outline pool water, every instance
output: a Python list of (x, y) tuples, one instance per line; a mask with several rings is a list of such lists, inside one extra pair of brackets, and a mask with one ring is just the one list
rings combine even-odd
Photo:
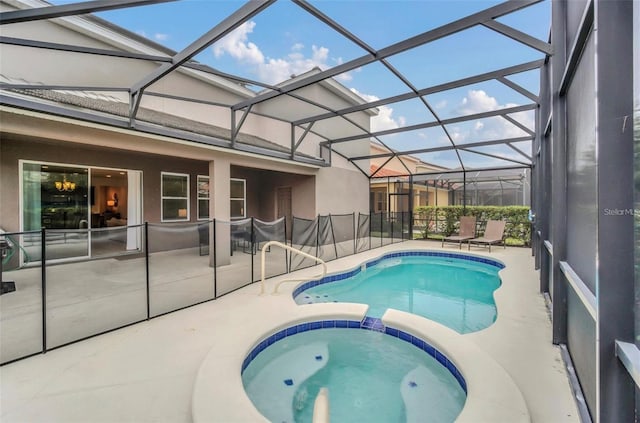
[(461, 333), (474, 332), (488, 327), (495, 321), (497, 314), (493, 293), (502, 284), (498, 275), (499, 268), (493, 265), (459, 258), (424, 256), (406, 256), (386, 258), (349, 278), (321, 284), (303, 291), (294, 298), (298, 304), (309, 304), (321, 302), (345, 302), (364, 303), (369, 305), (368, 316), (381, 317), (388, 308), (392, 308), (416, 314), (441, 323)]
[(412, 344), (381, 332), (358, 329), (329, 328), (294, 334), (274, 343), (259, 353), (248, 365), (242, 375), (245, 390), (257, 409), (271, 422), (311, 422), (315, 398), (322, 387), (328, 387), (330, 407), (330, 418), (332, 422), (453, 422), (463, 408), (467, 395), (451, 372), (434, 358)]

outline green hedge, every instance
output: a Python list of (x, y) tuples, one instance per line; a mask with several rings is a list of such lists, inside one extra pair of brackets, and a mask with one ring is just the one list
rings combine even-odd
[(531, 246), (531, 226), (528, 218), (529, 206), (466, 206), (466, 209), (461, 206), (423, 206), (415, 209), (414, 216), (414, 229), (420, 229), (423, 238), (440, 238), (458, 231), (460, 217), (464, 215), (475, 216), (478, 230), (477, 236), (481, 236), (487, 220), (506, 220), (505, 233), (505, 241), (507, 245)]

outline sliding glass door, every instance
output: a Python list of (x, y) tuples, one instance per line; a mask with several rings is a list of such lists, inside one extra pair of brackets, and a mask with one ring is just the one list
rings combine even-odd
[[(36, 231), (42, 228), (51, 229), (45, 241), (47, 246), (47, 259), (62, 259), (74, 257), (85, 257), (89, 255), (88, 234), (86, 230), (89, 226), (90, 219), (89, 210), (90, 205), (89, 174), (89, 168), (83, 167), (23, 162), (22, 207), (23, 231)], [(29, 243), (26, 238), (25, 245), (28, 255), (39, 261), (40, 253), (40, 246), (36, 243)]]
[[(142, 171), (118, 169), (22, 161), (21, 166), (22, 182), (21, 211), (23, 231), (39, 231), (46, 228), (46, 247), (47, 261), (96, 257), (105, 257), (140, 251), (141, 245), (141, 229), (138, 225), (142, 224)], [(23, 235), (24, 250), (22, 264), (41, 261), (41, 243), (39, 235)]]

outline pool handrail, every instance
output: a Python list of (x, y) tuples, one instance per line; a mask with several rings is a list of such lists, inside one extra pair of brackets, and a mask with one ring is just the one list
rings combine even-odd
[(318, 262), (323, 265), (322, 273), (319, 275), (298, 279), (288, 279), (278, 282), (275, 287), (272, 294), (276, 294), (280, 285), (289, 282), (300, 282), (304, 281), (324, 278), (327, 271), (326, 263), (321, 259), (297, 249), (278, 241), (270, 241), (263, 245), (261, 252), (261, 288), (260, 295), (265, 294), (265, 287), (264, 283), (265, 279), (265, 260), (266, 256), (265, 254), (267, 249), (272, 246), (276, 246), (303, 256)]

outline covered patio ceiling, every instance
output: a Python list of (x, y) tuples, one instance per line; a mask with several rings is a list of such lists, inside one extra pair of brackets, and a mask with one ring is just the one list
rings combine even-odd
[[(512, 0), (501, 3), (476, 1), (487, 8), (459, 17), (451, 15), (425, 20), (424, 31), (417, 33), (394, 32), (391, 37), (399, 40), (383, 46), (375, 33), (388, 29), (372, 26), (368, 31), (349, 27), (356, 21), (334, 3), (302, 0), (283, 1), (215, 2), (215, 13), (211, 3), (174, 0), (95, 0), (55, 5), (0, 12), (0, 26), (23, 25), (32, 21), (61, 18), (79, 15), (109, 25), (110, 10), (134, 10), (153, 20), (154, 12), (170, 2), (191, 9), (200, 5), (201, 13), (211, 14), (210, 26), (201, 28), (201, 35), (176, 51), (128, 30), (126, 35), (151, 47), (162, 54), (96, 48), (0, 35), (0, 44), (22, 48), (69, 52), (98, 56), (118, 67), (137, 62), (153, 63), (153, 70), (142, 74), (135, 69), (127, 83), (114, 82), (71, 86), (45, 82), (4, 81), (0, 85), (0, 104), (51, 113), (144, 131), (159, 131), (140, 118), (144, 96), (168, 96), (154, 91), (154, 85), (181, 68), (231, 80), (246, 99), (230, 103), (223, 99), (192, 96), (170, 95), (172, 99), (194, 104), (210, 104), (228, 108), (230, 119), (226, 147), (241, 150), (252, 149), (266, 155), (285, 155), (292, 160), (326, 165), (331, 157), (325, 153), (337, 154), (349, 160), (370, 178), (386, 166), (400, 166), (408, 174), (422, 174), (425, 165), (465, 172), (491, 169), (532, 167), (531, 145), (537, 130), (544, 126), (536, 122), (539, 87), (529, 82), (538, 79), (539, 68), (552, 52), (550, 44), (518, 28), (517, 22), (527, 21), (528, 10), (545, 4), (543, 0)], [(295, 21), (323, 34), (338, 40), (341, 57), (321, 67), (311, 61), (298, 74), (276, 80), (217, 67), (210, 50), (266, 14), (279, 15), (279, 19), (259, 21), (289, 25)], [(47, 106), (8, 95), (22, 90), (112, 93), (127, 94), (129, 108), (122, 120), (116, 120), (97, 114), (81, 115), (68, 108)], [(291, 125), (290, 149), (270, 149), (268, 144), (249, 147), (238, 139), (247, 118), (253, 115), (265, 116)], [(367, 75), (376, 82), (377, 92), (363, 93), (351, 86), (357, 104), (347, 107), (319, 103), (308, 94), (317, 84), (333, 83), (347, 89), (355, 74)], [(296, 151), (310, 133), (322, 139), (319, 156), (312, 158)], [(210, 133), (194, 137), (174, 127), (165, 127), (161, 133), (198, 142), (218, 142)], [(371, 141), (382, 148), (374, 153), (354, 154), (350, 144)], [(447, 94), (457, 93), (465, 99), (455, 107), (445, 108)], [(355, 2), (384, 16), (383, 2)], [(473, 55), (474, 37), (486, 44), (487, 54)], [(446, 80), (429, 78), (438, 66), (448, 66)], [(372, 119), (370, 129), (357, 120), (356, 113), (367, 111)], [(416, 2), (392, 2), (390, 7), (405, 8), (408, 17)], [(388, 118), (392, 110), (407, 116), (395, 116), (390, 125), (379, 125), (380, 118)], [(442, 51), (464, 56), (464, 66), (457, 65)], [(439, 15), (438, 2), (425, 2), (430, 15)], [(534, 23), (548, 33), (550, 21)], [(470, 107), (474, 94), (477, 98), (482, 107)], [(282, 98), (286, 98), (296, 107), (282, 107)], [(175, 26), (190, 24), (176, 17)], [(245, 41), (244, 48), (251, 49), (257, 45)], [(371, 160), (380, 162), (378, 166), (370, 166)], [(276, 42), (266, 39), (261, 46)], [(344, 130), (336, 133), (337, 122)]]

